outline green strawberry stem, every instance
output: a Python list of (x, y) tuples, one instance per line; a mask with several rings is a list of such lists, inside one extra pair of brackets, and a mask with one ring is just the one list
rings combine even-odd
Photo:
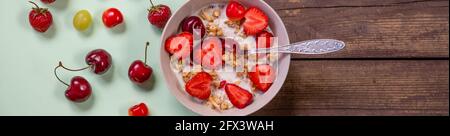
[(160, 5), (155, 6), (153, 2), (151, 1), (153, 0), (150, 0), (151, 6), (151, 8), (147, 10), (150, 12), (157, 11), (158, 10)]
[(153, 0), (150, 0), (150, 2), (152, 6), (153, 9), (154, 5), (152, 1)]
[(47, 12), (47, 8), (41, 8), (34, 2), (30, 1), (28, 2), (36, 6), (35, 7), (35, 8), (32, 9), (34, 10), (38, 13), (43, 13)]
[(28, 2), (36, 6), (37, 9), (40, 9), (40, 7), (35, 3), (31, 1)]

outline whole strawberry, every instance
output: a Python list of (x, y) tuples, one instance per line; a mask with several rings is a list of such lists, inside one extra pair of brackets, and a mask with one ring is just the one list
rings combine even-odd
[(35, 5), (36, 7), (31, 10), (29, 14), (29, 21), (31, 26), (37, 31), (43, 33), (47, 31), (50, 26), (51, 26), (53, 21), (52, 16), (52, 14), (45, 8), (40, 8), (36, 3), (29, 1), (31, 3)]
[(56, 1), (57, 0), (42, 0), (40, 1), (46, 4), (50, 4)]
[(169, 7), (165, 5), (160, 4), (160, 5), (155, 6), (152, 1), (153, 0), (150, 0), (151, 5), (152, 5), (150, 9), (148, 9), (149, 13), (148, 14), (148, 19), (151, 24), (161, 29), (164, 28), (164, 27), (171, 16), (171, 11)]

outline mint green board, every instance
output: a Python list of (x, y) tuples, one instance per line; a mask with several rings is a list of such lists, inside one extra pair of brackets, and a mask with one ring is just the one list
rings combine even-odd
[[(0, 5), (0, 14), (2, 18), (0, 24), (0, 115), (88, 115), (125, 116), (129, 107), (140, 102), (145, 102), (149, 107), (151, 114), (160, 116), (173, 115), (197, 115), (181, 105), (170, 93), (163, 79), (159, 65), (160, 37), (161, 31), (150, 25), (147, 19), (147, 10), (150, 1), (144, 0), (58, 0), (52, 5), (46, 5), (37, 0), (33, 0), (43, 7), (48, 7), (53, 15), (54, 24), (47, 33), (41, 34), (32, 29), (28, 21), (28, 14), (32, 6), (25, 0), (1, 0)], [(53, 69), (61, 59), (67, 67), (85, 67), (84, 57), (88, 52), (98, 48), (102, 48), (108, 51), (113, 57), (113, 68), (105, 76), (98, 76), (89, 71), (77, 72), (67, 72), (59, 69), (59, 76), (68, 83), (72, 77), (78, 75), (85, 77), (91, 84), (93, 88), (93, 95), (87, 102), (80, 104), (72, 103), (65, 98), (64, 93), (66, 86), (58, 82), (53, 75)], [(139, 87), (130, 82), (127, 73), (130, 64), (135, 60), (144, 58), (144, 46), (146, 41), (150, 41), (151, 45), (149, 49), (149, 64), (154, 69), (153, 87), (143, 88)], [(102, 12), (110, 7), (115, 7), (122, 11), (125, 19), (125, 25), (115, 30), (108, 29), (102, 24), (101, 17)], [(72, 25), (73, 14), (82, 9), (86, 9), (90, 11), (94, 19), (92, 30), (85, 32), (77, 32)], [(183, 4), (184, 0), (153, 0), (157, 3), (164, 3), (171, 7), (173, 12)]]

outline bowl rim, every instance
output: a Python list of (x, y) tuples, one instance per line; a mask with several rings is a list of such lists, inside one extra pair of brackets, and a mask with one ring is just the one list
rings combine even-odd
[[(163, 50), (165, 42), (164, 36), (167, 33), (169, 25), (166, 25), (163, 30), (161, 34), (160, 41), (161, 39), (160, 51), (159, 66), (163, 73), (162, 73), (164, 80), (164, 81), (172, 96), (176, 98), (177, 102), (181, 103), (184, 107), (192, 111), (193, 112), (202, 116), (212, 116), (210, 115), (204, 114), (203, 112), (191, 107), (191, 106), (183, 102), (181, 96), (175, 94), (174, 90), (172, 90), (172, 86), (170, 86), (166, 83), (170, 82), (166, 76), (165, 71), (164, 73), (165, 70), (162, 63), (163, 61), (163, 57), (164, 53), (160, 53), (164, 51), (165, 50)], [(268, 4), (265, 1), (261, 0), (257, 0), (262, 4), (267, 7), (269, 11), (275, 14), (274, 19), (278, 21), (282, 24), (280, 26), (283, 32), (285, 33), (286, 37), (286, 43), (290, 45), (289, 33), (288, 35), (287, 30), (285, 24), (281, 18), (275, 10)], [(279, 92), (285, 81), (287, 77), (287, 72), (286, 73), (286, 75), (281, 77), (277, 76), (277, 80), (281, 80), (282, 81), (280, 86), (276, 89), (276, 93), (272, 96), (271, 95), (270, 100), (269, 100), (259, 105), (261, 105), (262, 106), (255, 108), (257, 109), (243, 114), (239, 114), (238, 116), (246, 116), (252, 114), (257, 111), (261, 109), (273, 100)], [(178, 13), (181, 9), (188, 5), (192, 0), (186, 0), (172, 15), (168, 21), (167, 24), (172, 21), (174, 20), (173, 16)], [(288, 63), (286, 65), (286, 71), (287, 71), (289, 71), (291, 59), (291, 55), (289, 54), (285, 54), (286, 59), (288, 59)], [(231, 116), (229, 115), (222, 115), (222, 114), (218, 116)], [(233, 116), (237, 116), (235, 115), (230, 115)]]

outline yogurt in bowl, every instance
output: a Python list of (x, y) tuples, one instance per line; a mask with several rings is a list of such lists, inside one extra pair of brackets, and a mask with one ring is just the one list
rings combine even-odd
[(161, 55), (161, 65), (166, 83), (172, 93), (184, 106), (201, 115), (248, 115), (263, 107), (278, 93), (286, 77), (289, 67), (290, 58), (289, 54), (264, 54), (248, 55), (245, 50), (256, 48), (266, 48), (281, 45), (288, 45), (289, 41), (286, 30), (282, 21), (273, 9), (263, 1), (247, 0), (238, 1), (216, 0), (210, 1), (190, 0), (181, 7), (172, 17), (167, 24), (162, 36)]

